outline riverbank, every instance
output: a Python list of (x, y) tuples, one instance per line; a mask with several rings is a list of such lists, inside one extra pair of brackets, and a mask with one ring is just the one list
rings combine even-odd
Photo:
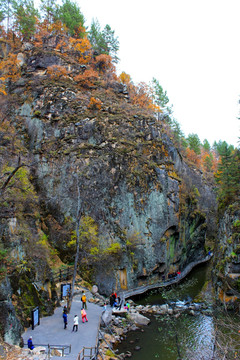
[(132, 352), (136, 352), (140, 351), (143, 345), (142, 343), (136, 341), (137, 335), (135, 337), (135, 341), (133, 341), (134, 347), (132, 345), (130, 350), (128, 349), (124, 352), (119, 353), (118, 346), (127, 337), (130, 332), (133, 333), (145, 332), (147, 326), (149, 325), (153, 318), (161, 316), (162, 321), (168, 322), (179, 318), (181, 316), (185, 318), (187, 316), (192, 317), (196, 317), (202, 314), (208, 317), (211, 311), (205, 303), (182, 302), (184, 301), (172, 302), (171, 304), (153, 305), (137, 305), (130, 301), (131, 306), (129, 312), (113, 312), (111, 324), (106, 327), (102, 327), (101, 332), (103, 336), (99, 350), (104, 360), (117, 359), (126, 359), (132, 357)]

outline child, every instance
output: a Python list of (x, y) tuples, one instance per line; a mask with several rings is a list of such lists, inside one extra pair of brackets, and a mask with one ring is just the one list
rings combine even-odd
[(77, 333), (78, 329), (78, 323), (79, 319), (77, 315), (75, 315), (74, 318), (74, 323), (72, 331), (73, 333), (75, 328)]
[(83, 324), (85, 321), (84, 321), (85, 319), (87, 323), (88, 322), (87, 315), (85, 309), (82, 308), (81, 310), (82, 320)]

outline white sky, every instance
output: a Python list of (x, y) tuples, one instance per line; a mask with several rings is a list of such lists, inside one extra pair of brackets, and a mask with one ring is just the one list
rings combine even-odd
[(98, 19), (102, 28), (109, 23), (120, 43), (118, 73), (124, 71), (130, 75), (135, 84), (141, 81), (148, 83), (155, 77), (166, 91), (170, 100), (169, 104), (173, 104), (174, 116), (180, 124), (185, 136), (191, 133), (197, 134), (202, 142), (206, 138), (212, 146), (214, 141), (225, 140), (229, 144), (237, 145), (240, 126), (240, 122), (237, 118), (238, 114), (238, 103), (240, 92), (240, 20), (240, 0), (120, 0), (76, 0), (86, 20), (86, 25), (90, 26), (92, 19)]

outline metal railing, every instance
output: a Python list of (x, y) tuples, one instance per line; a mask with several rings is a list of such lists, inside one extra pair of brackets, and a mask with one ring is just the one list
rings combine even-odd
[(98, 352), (99, 348), (99, 337), (101, 320), (102, 314), (99, 318), (98, 326), (97, 331), (97, 335), (96, 342), (94, 347), (83, 347), (78, 356), (76, 360), (83, 360), (88, 359), (93, 360), (97, 359)]
[(83, 360), (88, 359), (92, 360), (96, 358), (97, 352), (97, 351), (96, 347), (83, 347), (83, 348), (78, 355), (77, 360)]
[(145, 285), (135, 288), (120, 292), (123, 294), (124, 298), (128, 298), (132, 296), (138, 295), (154, 289), (168, 286), (177, 283), (189, 274), (192, 269), (196, 266), (200, 264), (208, 261), (212, 257), (212, 253), (211, 255), (208, 255), (203, 259), (190, 263), (179, 275), (175, 276), (172, 278), (164, 281), (158, 282), (151, 284)]
[[(53, 350), (55, 350), (59, 352), (59, 356), (64, 357), (62, 356), (69, 355), (71, 352), (71, 345), (61, 345), (43, 344), (35, 344), (34, 342), (34, 347), (41, 346), (46, 348), (46, 354), (48, 355), (48, 359), (50, 359), (51, 354)], [(24, 344), (24, 346), (27, 346), (27, 344)]]

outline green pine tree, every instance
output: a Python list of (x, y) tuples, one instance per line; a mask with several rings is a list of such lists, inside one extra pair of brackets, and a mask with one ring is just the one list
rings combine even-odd
[(60, 20), (66, 27), (70, 36), (74, 36), (76, 34), (79, 27), (84, 25), (85, 20), (83, 15), (80, 10), (79, 6), (75, 3), (70, 1), (71, 0), (64, 0), (62, 5), (57, 7), (56, 11), (54, 15), (54, 20)]

